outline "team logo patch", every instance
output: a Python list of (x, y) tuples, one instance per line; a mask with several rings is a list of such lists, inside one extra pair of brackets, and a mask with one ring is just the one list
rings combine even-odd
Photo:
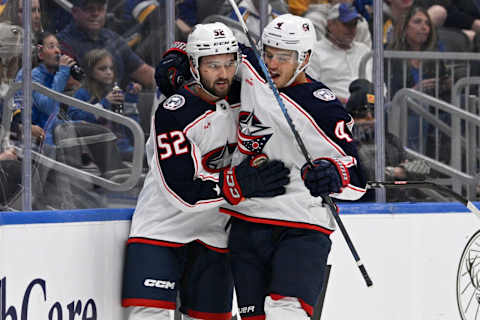
[(183, 96), (176, 94), (167, 99), (163, 104), (163, 107), (168, 110), (176, 110), (183, 106), (185, 103), (185, 99)]
[(321, 100), (327, 101), (331, 101), (336, 99), (336, 97), (334, 93), (331, 90), (323, 88), (321, 89), (319, 89), (312, 93), (317, 98)]
[(249, 155), (254, 155), (262, 153), (263, 149), (273, 134), (273, 130), (269, 127), (264, 125), (254, 114), (253, 112), (240, 112), (239, 117), (238, 144), (238, 148), (241, 153)]

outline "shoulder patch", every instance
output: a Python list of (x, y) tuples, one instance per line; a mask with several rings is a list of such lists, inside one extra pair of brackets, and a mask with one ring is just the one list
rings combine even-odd
[(334, 93), (331, 90), (324, 88), (320, 89), (319, 89), (313, 92), (313, 95), (317, 98), (321, 100), (328, 101), (332, 101), (336, 99), (336, 97)]
[(163, 107), (168, 110), (172, 110), (170, 111), (176, 110), (183, 106), (185, 103), (185, 98), (181, 95), (177, 94), (173, 94), (175, 95), (169, 97), (163, 104)]

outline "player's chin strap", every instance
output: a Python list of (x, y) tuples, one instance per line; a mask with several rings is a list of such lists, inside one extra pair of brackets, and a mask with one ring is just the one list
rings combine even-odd
[[(300, 73), (304, 71), (309, 64), (310, 57), (311, 53), (309, 53), (308, 58), (308, 60), (303, 67), (297, 68), (296, 72), (294, 74), (290, 80), (286, 83), (285, 87), (287, 87), (291, 85), (293, 83)], [(304, 63), (305, 62), (305, 58), (302, 62), (298, 62), (300, 63)]]

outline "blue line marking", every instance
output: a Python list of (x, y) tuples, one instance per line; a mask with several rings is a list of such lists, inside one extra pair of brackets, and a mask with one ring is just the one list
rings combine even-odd
[(130, 221), (134, 210), (131, 208), (122, 209), (92, 209), (78, 210), (56, 211), (42, 211), (20, 212), (0, 212), (0, 226), (5, 225), (28, 224), (53, 223), (85, 222), (102, 221)]
[[(88, 209), (82, 210), (48, 211), (14, 212), (0, 212), (0, 226), (5, 225), (34, 224), (53, 223), (91, 222), (98, 221), (130, 221), (133, 214), (134, 208), (122, 208), (120, 209)], [(455, 202), (441, 203), (437, 202), (433, 203), (428, 202), (422, 203), (370, 203), (354, 202), (350, 203), (343, 202), (339, 204), (340, 215), (378, 214), (428, 214), (451, 213), (457, 213), (470, 212), (467, 208), (460, 203)], [(474, 205), (480, 208), (480, 202), (473, 202)]]

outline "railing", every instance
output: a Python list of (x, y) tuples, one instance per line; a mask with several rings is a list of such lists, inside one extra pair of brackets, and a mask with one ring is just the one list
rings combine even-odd
[[(442, 141), (437, 144), (451, 143), (451, 166), (423, 154), (422, 145), (420, 145), (420, 153), (406, 147), (408, 153), (426, 161), (436, 170), (452, 178), (451, 183), (455, 192), (461, 192), (463, 187), (465, 187), (469, 198), (475, 196), (475, 189), (478, 182), (475, 171), (471, 170), (468, 172), (463, 171), (461, 164), (462, 154), (469, 158), (475, 155), (470, 154), (465, 154), (466, 146), (471, 144), (471, 137), (462, 135), (460, 122), (463, 121), (471, 126), (480, 126), (480, 117), (448, 103), (413, 89), (404, 88), (397, 92), (393, 100), (392, 105), (389, 111), (389, 125), (388, 130), (400, 138), (405, 147), (407, 144), (408, 123), (407, 118), (409, 109), (414, 111), (422, 118), (426, 120), (451, 139), (450, 141)], [(439, 119), (437, 114), (433, 114), (427, 110), (427, 106), (432, 106), (451, 115), (452, 125), (449, 126)], [(419, 132), (420, 136), (420, 141), (422, 141), (421, 132)]]
[[(132, 132), (134, 144), (133, 156), (131, 170), (126, 180), (120, 183), (113, 181), (79, 169), (55, 160), (35, 151), (32, 151), (33, 158), (37, 161), (55, 170), (81, 180), (93, 183), (108, 190), (115, 191), (126, 191), (132, 189), (139, 181), (141, 177), (143, 168), (144, 148), (144, 134), (142, 129), (138, 123), (131, 119), (114, 112), (101, 108), (96, 107), (88, 103), (54, 91), (36, 82), (32, 82), (32, 89), (69, 106), (73, 106), (90, 113), (127, 127)], [(22, 88), (22, 83), (15, 83), (9, 89), (4, 98), (5, 104), (9, 107), (5, 108), (2, 121), (2, 129), (0, 132), (0, 139), (3, 147), (10, 146), (9, 136), (10, 128), (10, 121), (13, 110), (12, 106), (14, 94)]]

